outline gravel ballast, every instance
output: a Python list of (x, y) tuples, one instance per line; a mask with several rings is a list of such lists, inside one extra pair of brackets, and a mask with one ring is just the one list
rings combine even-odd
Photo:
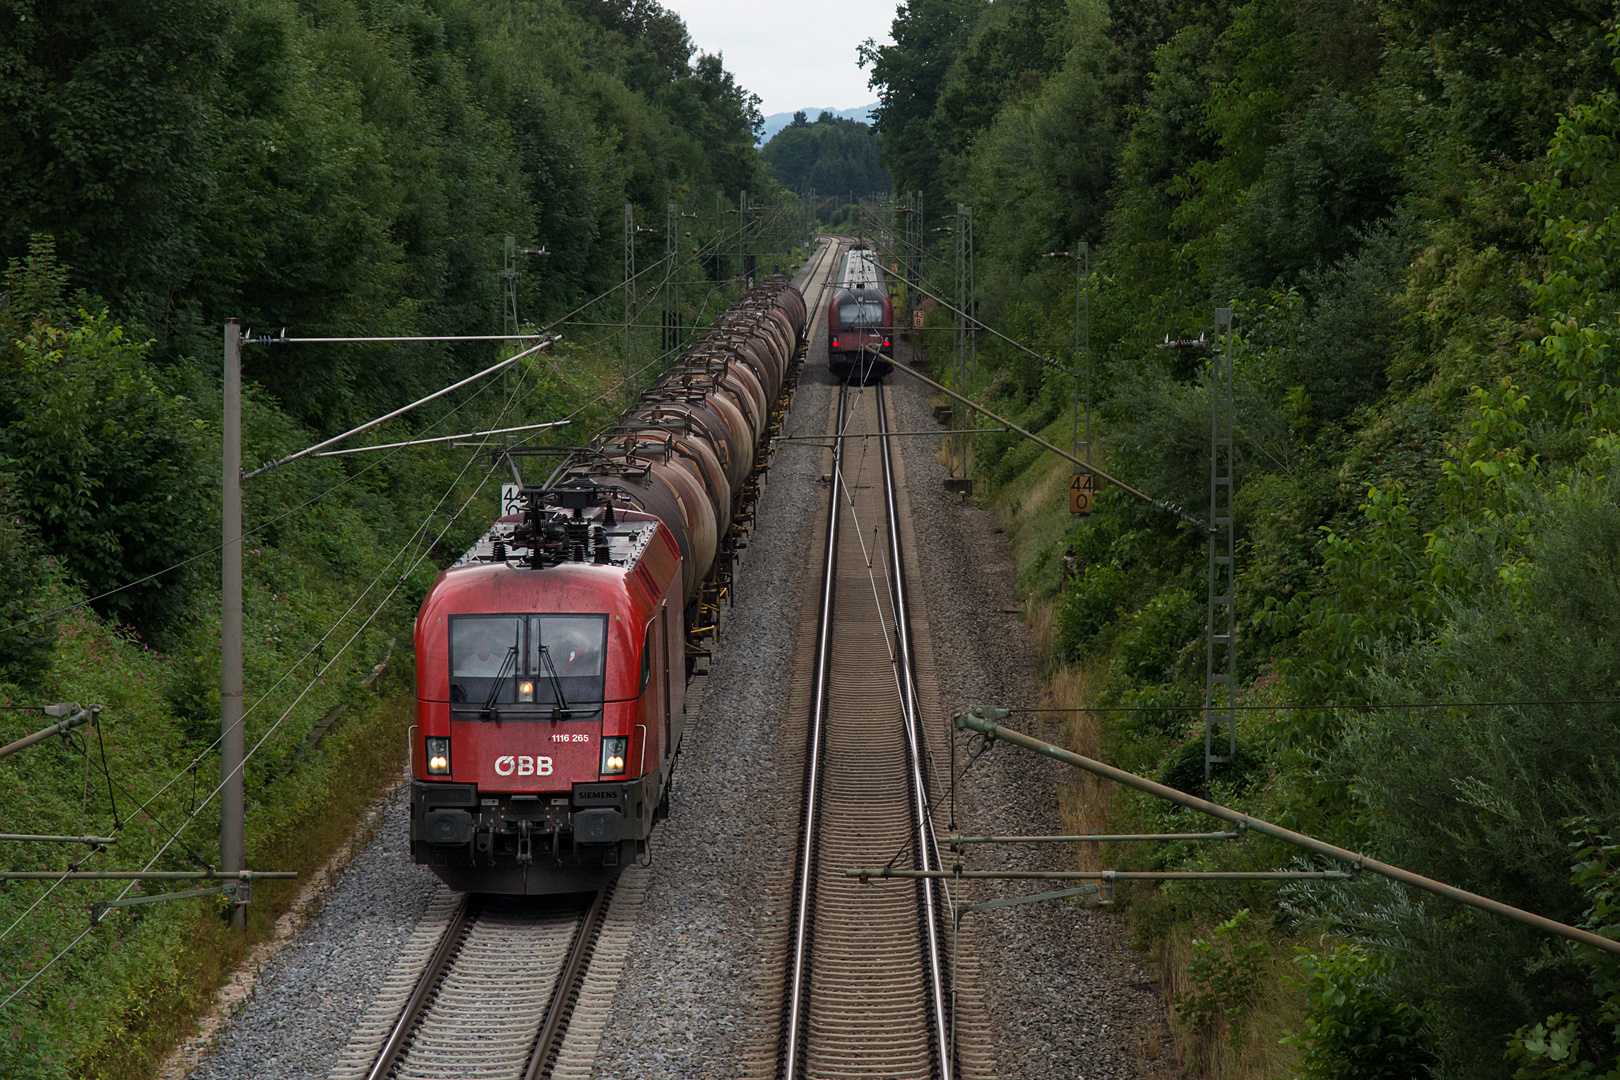
[(440, 884), (428, 869), (412, 864), (407, 845), (408, 809), (406, 788), (400, 787), (386, 801), (375, 838), (357, 851), (346, 871), (326, 895), (317, 915), (262, 969), (252, 996), (212, 1050), (190, 1074), (195, 1080), (240, 1080), (244, 1077), (273, 1077), (277, 1080), (317, 1080), (327, 1075)]
[[(793, 835), (802, 778), (781, 766), (781, 731), (798, 727), (784, 718), (802, 636), (813, 630), (816, 613), (805, 585), (820, 563), (815, 543), (827, 496), (820, 449), (803, 443), (777, 445), (708, 677), (695, 697), (671, 795), (671, 812), (652, 846), (646, 894), (623, 954), (624, 965), (591, 1075), (604, 1079), (737, 1077), (770, 1001), (757, 974), (782, 960), (769, 945), (784, 917), (782, 876), (791, 874)], [(968, 918), (963, 945), (977, 950), (998, 1073), (1018, 1078), (1130, 1077), (1152, 1072), (1153, 1047), (1169, 1057), (1163, 1005), (1134, 957), (1115, 916), (1066, 903), (1034, 904)], [(263, 970), (251, 998), (191, 1076), (199, 1080), (260, 1076), (301, 1079), (326, 1076), (439, 886), (431, 871), (410, 863), (404, 790), (388, 801), (376, 838), (359, 850), (315, 917)], [(990, 511), (944, 493), (932, 438), (903, 439), (904, 478), (919, 550), (908, 554), (921, 585), (913, 602), (926, 608), (942, 707), (950, 713), (975, 704), (1034, 705), (1038, 689), (1032, 649), (1017, 616), (1012, 554)], [(975, 764), (961, 786), (961, 830), (979, 833), (1057, 833), (1062, 766), (1000, 746)], [(784, 434), (820, 435), (835, 394), (822, 339), (812, 342)], [(892, 423), (901, 431), (932, 430), (931, 399), (922, 384), (898, 374), (890, 377)], [(974, 854), (973, 867), (1062, 868), (1063, 851), (1022, 849)], [(967, 900), (1042, 891), (1015, 884), (981, 886)], [(806, 297), (813, 315), (824, 299), (813, 289)]]
[[(781, 801), (798, 799), (802, 778), (752, 767), (771, 762), (777, 732), (800, 727), (782, 715), (795, 662), (794, 637), (812, 632), (816, 611), (805, 600), (807, 578), (820, 564), (814, 540), (827, 498), (817, 448), (785, 444), (778, 447), (709, 685), (691, 723), (677, 772), (673, 807), (629, 960), (593, 1076), (606, 1080), (647, 1076), (731, 1077), (758, 1037), (755, 986), (751, 976), (761, 964), (779, 962), (759, 947), (783, 919), (781, 875), (791, 873), (792, 833), (772, 835), (772, 824), (797, 818)], [(963, 944), (978, 946), (999, 1075), (1021, 1079), (1140, 1076), (1169, 1055), (1163, 1007), (1151, 980), (1126, 948), (1126, 935), (1112, 914), (1054, 902), (978, 917)], [(902, 439), (907, 489), (920, 551), (907, 555), (918, 562), (944, 706), (952, 712), (976, 704), (1034, 704), (1037, 692), (1032, 648), (1017, 616), (1012, 554), (990, 511), (944, 493), (934, 439)], [(1058, 791), (1068, 774), (1056, 764), (1002, 747), (976, 764), (963, 785), (962, 829), (980, 833), (1059, 833)], [(790, 434), (820, 434), (835, 394), (822, 339), (812, 341), (787, 427)], [(899, 374), (890, 376), (893, 427), (907, 432), (936, 428), (926, 387)], [(976, 868), (1063, 869), (1062, 852), (1021, 850), (975, 856)], [(1040, 891), (1016, 885), (980, 887), (970, 900)]]
[[(803, 581), (820, 557), (813, 549), (816, 520), (825, 515), (826, 486), (819, 483), (821, 452), (809, 444), (781, 444), (775, 452), (702, 701), (691, 714), (675, 776), (672, 799), (626, 969), (635, 975), (621, 982), (593, 1074), (597, 1078), (735, 1077), (741, 1050), (754, 1040), (755, 971), (769, 960), (762, 928), (782, 918), (780, 891), (772, 887), (790, 865), (792, 840), (781, 841), (779, 820), (800, 789), (797, 777), (786, 790), (772, 767), (796, 656), (794, 628), (814, 623), (816, 611), (803, 609)], [(783, 434), (819, 435), (836, 388), (824, 367), (806, 362)], [(813, 319), (819, 293), (806, 295)]]

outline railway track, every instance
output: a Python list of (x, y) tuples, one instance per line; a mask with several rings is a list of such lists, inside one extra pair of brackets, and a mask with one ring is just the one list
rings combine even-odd
[(593, 894), (521, 901), (463, 895), (449, 916), (441, 936), (366, 1076), (367, 1080), (538, 1080), (550, 1076), (607, 913), (612, 887)]
[(938, 883), (863, 884), (843, 876), (848, 867), (892, 857), (911, 868), (937, 869), (940, 865), (928, 809), (927, 750), (918, 703), (898, 502), (889, 439), (880, 436), (889, 429), (884, 387), (840, 387), (836, 408), (835, 439), (808, 719), (804, 796), (788, 937), (787, 972), (777, 1066), (777, 1077), (954, 1077), (956, 1070), (953, 1050), (946, 905)]

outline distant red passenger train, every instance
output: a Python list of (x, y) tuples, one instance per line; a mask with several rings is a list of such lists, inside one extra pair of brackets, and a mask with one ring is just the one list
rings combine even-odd
[(724, 549), (771, 415), (760, 401), (777, 402), (805, 329), (805, 301), (792, 285), (780, 278), (753, 289), (612, 429), (560, 467), (546, 484), (521, 488), (522, 511), (502, 518), (430, 590), (416, 620), (417, 723), (412, 732), (411, 839), (412, 856), (458, 890), (509, 895), (594, 890), (644, 853), (653, 824), (667, 812), (671, 776), (685, 725), (686, 641), (699, 612), (697, 600)]
[(882, 270), (872, 249), (857, 243), (846, 254), (836, 279), (827, 312), (829, 370), (843, 381), (870, 382), (886, 376), (891, 370), (893, 358), (894, 310)]

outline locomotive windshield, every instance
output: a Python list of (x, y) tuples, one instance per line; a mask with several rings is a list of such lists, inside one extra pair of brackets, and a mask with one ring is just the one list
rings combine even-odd
[(840, 327), (844, 329), (883, 328), (883, 305), (881, 301), (857, 301), (849, 300), (840, 304)]
[(604, 698), (607, 615), (550, 614), (540, 615), (452, 616), (450, 628), (450, 696), (452, 703), (469, 705), (481, 712), (500, 707), (503, 718), (516, 719), (526, 715), (547, 716), (559, 708), (575, 719), (595, 715)]

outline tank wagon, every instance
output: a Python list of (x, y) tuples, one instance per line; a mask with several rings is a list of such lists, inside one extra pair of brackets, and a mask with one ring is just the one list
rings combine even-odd
[(413, 727), (410, 838), (413, 857), (458, 891), (530, 895), (596, 889), (643, 853), (653, 824), (667, 812), (669, 786), (685, 723), (688, 635), (702, 628), (711, 597), (724, 583), (756, 489), (756, 459), (773, 422), (806, 328), (805, 299), (786, 279), (773, 279), (749, 291), (611, 427), (569, 458), (542, 484), (520, 485), (522, 511), (503, 517), (432, 586), (416, 619), (417, 724)]
[(827, 313), (829, 370), (841, 380), (873, 381), (889, 374), (893, 359), (893, 304), (886, 287), (883, 272), (871, 247), (858, 244), (847, 251), (835, 282)]

